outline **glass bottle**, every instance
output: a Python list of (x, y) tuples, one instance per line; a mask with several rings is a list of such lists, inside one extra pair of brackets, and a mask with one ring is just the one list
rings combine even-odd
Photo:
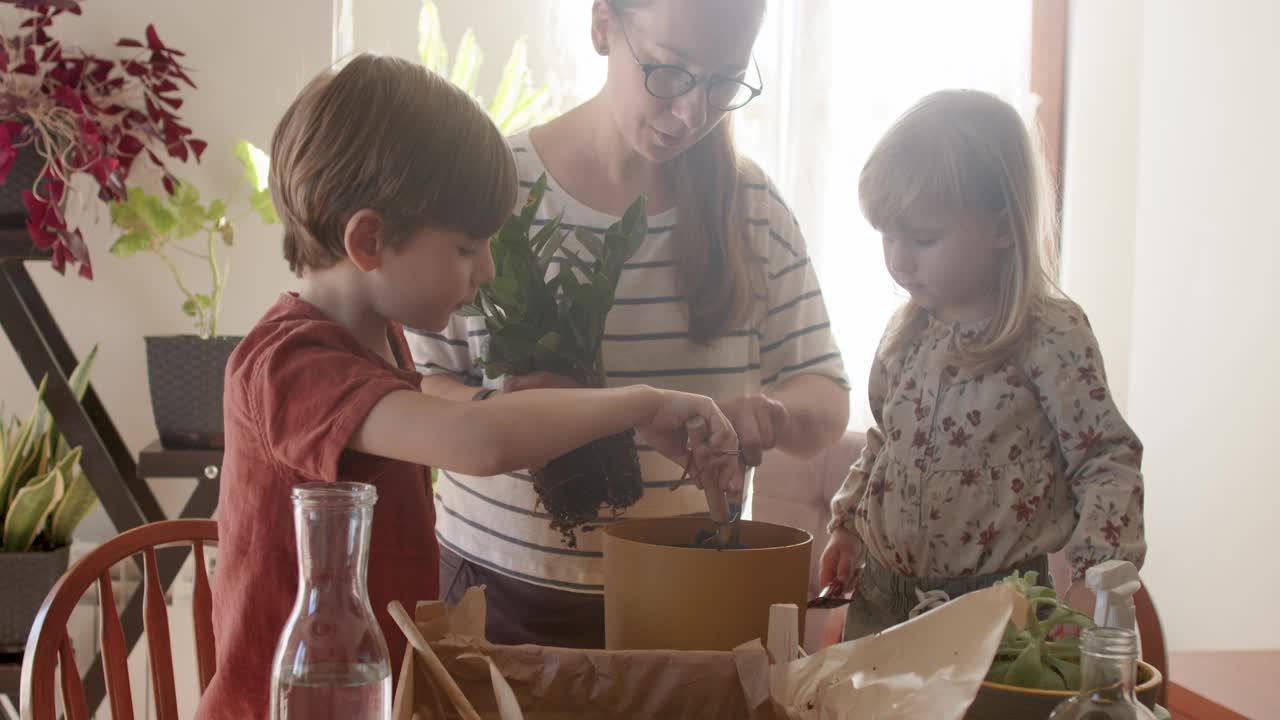
[(1050, 716), (1050, 720), (1155, 720), (1156, 715), (1141, 703), (1135, 695), (1138, 652), (1138, 641), (1135, 631), (1118, 628), (1101, 627), (1082, 631), (1082, 677), (1080, 693), (1059, 705)]
[(368, 598), (366, 576), (373, 508), (377, 495), (375, 487), (367, 484), (314, 482), (297, 485), (292, 490), (299, 571), (298, 597), (281, 635), (273, 661), (270, 703), (272, 720), (312, 720), (328, 718), (347, 720), (389, 720), (391, 711), (391, 680), (389, 652)]

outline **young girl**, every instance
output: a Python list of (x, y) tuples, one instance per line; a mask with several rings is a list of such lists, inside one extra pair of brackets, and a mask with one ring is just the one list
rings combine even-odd
[[(1097, 342), (1081, 309), (1056, 290), (1043, 255), (1052, 251), (1053, 207), (1035, 144), (1015, 109), (992, 95), (975, 91), (943, 91), (926, 97), (897, 121), (875, 148), (862, 171), (859, 190), (864, 215), (882, 234), (886, 266), (895, 282), (911, 295), (884, 334), (868, 384), (874, 423), (864, 452), (833, 500), (832, 538), (823, 555), (823, 582), (857, 580), (844, 634), (849, 640), (904, 622), (927, 591), (940, 591), (950, 598), (985, 587), (1014, 571), (1035, 570), (1048, 580), (1047, 556), (1065, 548), (1072, 578), (1068, 601), (1091, 615), (1093, 607), (1082, 580), (1088, 567), (1113, 558), (1141, 564), (1145, 554), (1140, 442), (1115, 407), (1107, 386)], [(855, 575), (865, 546), (865, 569)]]

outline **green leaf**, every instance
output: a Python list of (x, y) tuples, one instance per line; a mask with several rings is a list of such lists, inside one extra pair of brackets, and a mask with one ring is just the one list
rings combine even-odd
[(135, 206), (131, 201), (136, 195), (131, 187), (129, 199), (122, 201), (113, 201), (109, 206), (111, 223), (117, 227), (127, 230), (140, 229), (143, 224), (138, 214)]
[(575, 252), (568, 250), (564, 250), (562, 254), (566, 264), (572, 269), (577, 270), (583, 274), (585, 278), (590, 278), (594, 276), (593, 268)]
[(2, 543), (4, 552), (22, 552), (28, 550), (54, 508), (63, 496), (65, 483), (61, 471), (56, 468), (48, 473), (34, 480), (17, 492), (8, 507), (4, 522)]
[(36, 404), (27, 420), (14, 428), (10, 433), (11, 442), (8, 446), (4, 466), (0, 471), (0, 508), (6, 507), (11, 497), (16, 493), (24, 479), (21, 474), (22, 467), (29, 464), (32, 447), (33, 431), (43, 409), (41, 401), (47, 384), (47, 377), (44, 377), (38, 387)]
[(422, 64), (435, 73), (443, 75), (447, 72), (448, 58), (447, 48), (444, 43), (437, 6), (431, 0), (424, 0), (422, 10), (420, 11), (418, 28), (419, 32), (418, 51)]
[(233, 147), (233, 155), (241, 162), (246, 180), (252, 190), (259, 193), (269, 188), (270, 158), (268, 154), (250, 142), (242, 139)]
[(1043, 666), (1041, 674), (1041, 689), (1053, 691), (1063, 691), (1068, 689), (1065, 680), (1062, 675), (1057, 672), (1053, 666)]
[[(90, 376), (98, 353), (99, 347), (95, 344), (85, 356), (79, 362), (68, 379), (68, 383), (73, 394), (77, 401), (82, 401), (88, 389)], [(66, 438), (51, 423), (50, 434), (57, 434), (57, 447), (55, 456), (60, 462), (70, 452)]]
[(222, 200), (215, 199), (207, 208), (205, 216), (208, 221), (216, 223), (224, 217), (226, 210), (225, 205)]
[(563, 212), (552, 221), (545, 224), (533, 237), (528, 244), (532, 253), (536, 256), (540, 257), (544, 257), (547, 244), (553, 241), (557, 235)]
[(184, 181), (179, 181), (178, 185), (173, 195), (169, 196), (171, 204), (177, 207), (186, 207), (199, 204), (200, 194), (198, 189), (191, 183)]
[[(552, 97), (549, 88), (537, 88), (525, 87), (511, 112), (505, 117), (500, 119), (500, 126), (506, 134), (519, 132), (537, 123), (538, 119), (544, 115), (546, 109), (551, 103)], [(494, 120), (497, 125), (499, 120)]]
[(554, 234), (554, 237), (544, 246), (539, 254), (539, 269), (545, 274), (551, 263), (557, 251), (562, 247), (565, 240), (569, 237), (569, 233), (565, 232)]
[(1011, 661), (995, 661), (992, 665), (985, 679), (989, 681), (999, 683), (1003, 682), (1004, 677), (1007, 673), (1008, 667), (1012, 664)]
[[(156, 236), (165, 236), (171, 233), (177, 225), (178, 219), (176, 215), (161, 198), (144, 192), (142, 199), (136, 208), (139, 216), (144, 223), (149, 226)], [(132, 202), (133, 189), (130, 193)]]
[(185, 314), (190, 317), (194, 317), (198, 314), (199, 308), (197, 302), (193, 299), (188, 299), (182, 304), (182, 309)]
[(180, 209), (177, 214), (178, 220), (174, 233), (174, 238), (180, 240), (188, 238), (198, 233), (204, 229), (205, 217), (204, 208), (197, 206)]
[(1040, 647), (1039, 643), (1031, 642), (1018, 656), (1010, 666), (1003, 680), (1005, 684), (1028, 688), (1041, 688), (1043, 679), (1043, 667), (1040, 657)]
[(195, 299), (200, 308), (207, 311), (212, 305), (212, 300), (208, 295), (202, 294), (196, 294)]
[(590, 252), (594, 260), (598, 262), (602, 261), (605, 256), (605, 247), (603, 241), (592, 233), (582, 228), (575, 228), (574, 232), (575, 238), (580, 244)]
[(543, 335), (538, 341), (539, 346), (549, 351), (557, 351), (561, 345), (562, 337), (558, 332), (552, 331)]
[(257, 212), (261, 220), (266, 224), (270, 225), (279, 223), (279, 218), (272, 201), (271, 195), (269, 190), (263, 189), (253, 193), (250, 198), (250, 204), (253, 210)]
[(475, 35), (472, 29), (466, 29), (460, 41), (450, 80), (456, 85), (470, 95), (474, 95), (478, 76), (483, 60), (483, 54), (477, 43)]
[(504, 122), (516, 108), (522, 91), (530, 83), (527, 59), (527, 39), (521, 36), (514, 44), (508, 60), (504, 67), (498, 87), (488, 112), (503, 133), (508, 135), (510, 131)]
[(152, 249), (152, 237), (147, 231), (139, 229), (129, 232), (119, 237), (110, 248), (111, 255), (122, 258), (128, 258), (139, 252)]
[(82, 521), (97, 504), (98, 498), (87, 477), (83, 472), (76, 472), (66, 489), (62, 500), (58, 505), (50, 519), (50, 533), (52, 541), (57, 545), (69, 545), (72, 541), (74, 533)]
[(1059, 675), (1060, 675), (1064, 683), (1064, 689), (1069, 690), (1079, 690), (1081, 683), (1081, 669), (1079, 664), (1055, 657), (1047, 655), (1044, 659), (1047, 665)]

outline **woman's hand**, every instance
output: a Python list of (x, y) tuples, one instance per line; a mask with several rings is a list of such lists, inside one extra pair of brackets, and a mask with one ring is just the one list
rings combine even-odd
[(720, 408), (729, 419), (740, 440), (743, 466), (757, 467), (762, 461), (763, 452), (776, 446), (788, 428), (790, 417), (786, 407), (780, 402), (760, 393), (719, 400)]

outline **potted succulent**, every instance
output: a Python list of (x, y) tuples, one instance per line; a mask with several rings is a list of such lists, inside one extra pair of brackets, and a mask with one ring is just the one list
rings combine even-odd
[(147, 26), (144, 41), (128, 38), (117, 41), (122, 57), (106, 57), (65, 46), (50, 32), (57, 18), (65, 13), (81, 14), (78, 0), (0, 0), (27, 13), (15, 35), (0, 27), (0, 224), (25, 226), (37, 248), (50, 253), (53, 269), (63, 272), (68, 263), (79, 264), (79, 275), (92, 278), (90, 254), (77, 223), (67, 215), (67, 208), (78, 203), (75, 175), (89, 176), (98, 199), (106, 203), (125, 199), (130, 173), (143, 155), (160, 169), (166, 191), (176, 190), (176, 179), (169, 173), (164, 159), (198, 160), (207, 145), (182, 124), (176, 111), (182, 106), (181, 87), (195, 88), (178, 59), (184, 54), (163, 44), (154, 26)]
[[(489, 332), (488, 354), (481, 362), (489, 378), (543, 371), (569, 376), (585, 387), (604, 387), (608, 377), (600, 354), (606, 318), (614, 303), (615, 290), (624, 264), (640, 246), (647, 230), (644, 197), (635, 201), (618, 222), (609, 227), (602, 238), (578, 228), (574, 238), (592, 255), (588, 259), (562, 246), (569, 234), (554, 220), (533, 233), (535, 215), (548, 186), (545, 175), (533, 184), (524, 208), (501, 228), (491, 242), (496, 277), (478, 292), (475, 304), (463, 309), (462, 315), (483, 316)], [(551, 526), (563, 533), (570, 546), (576, 546), (576, 529), (597, 518), (602, 507), (616, 513), (638, 501), (643, 491), (641, 472), (633, 431), (595, 441), (532, 471), (533, 482), (543, 508), (552, 516)], [(552, 275), (547, 272), (553, 261), (563, 262), (559, 272)]]
[[(0, 587), (6, 588), (4, 602), (0, 604), (0, 652), (18, 651), (26, 642), (29, 629), (44, 598), (66, 568), (73, 531), (98, 500), (79, 464), (81, 448), (70, 448), (42, 402), (46, 383), (41, 381), (34, 410), (24, 421), (15, 417), (0, 425)], [(78, 400), (84, 395), (97, 350), (96, 346), (73, 372), (68, 381)]]
[[(996, 584), (1010, 587), (1026, 601), (1026, 616), (1021, 628), (1011, 621), (1008, 625), (989, 672), (966, 716), (966, 720), (992, 720), (1010, 718), (1046, 718), (1059, 704), (1077, 693), (1081, 684), (1079, 634), (1065, 634), (1061, 631), (1068, 626), (1080, 630), (1095, 626), (1089, 618), (1060, 600), (1053, 588), (1037, 585), (1038, 573), (1032, 571), (1025, 574), (1016, 573)], [(1139, 662), (1137, 696), (1149, 708), (1154, 707), (1161, 677), (1151, 665)]]
[[(110, 252), (124, 259), (140, 253), (150, 254), (167, 268), (180, 294), (182, 311), (193, 320), (195, 334), (146, 337), (148, 374), (154, 417), (162, 443), (170, 447), (222, 448), (223, 432), (222, 401), (225, 362), (240, 338), (219, 334), (218, 318), (230, 269), (223, 251), (234, 243), (235, 223), (252, 213), (268, 225), (278, 222), (268, 187), (269, 159), (263, 150), (242, 139), (235, 147), (234, 155), (240, 160), (249, 189), (248, 210), (233, 219), (227, 215), (227, 204), (219, 198), (204, 203), (196, 186), (176, 179), (173, 193), (154, 194), (141, 187), (130, 187), (125, 199), (111, 204), (111, 222), (123, 233), (115, 240)], [(188, 284), (175, 258), (179, 256), (196, 257), (208, 273), (207, 289)]]

